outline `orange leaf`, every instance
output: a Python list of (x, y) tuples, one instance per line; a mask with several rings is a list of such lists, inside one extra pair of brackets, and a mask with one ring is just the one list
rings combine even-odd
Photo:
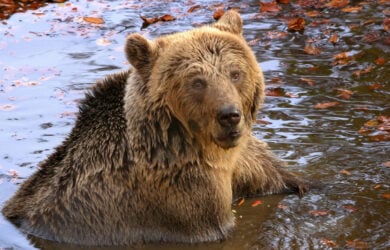
[(305, 24), (305, 20), (304, 19), (299, 17), (300, 18), (295, 18), (289, 21), (288, 26), (288, 30), (291, 31), (303, 31), (304, 29)]
[(320, 240), (321, 244), (325, 245), (331, 248), (335, 248), (338, 247), (336, 243), (333, 241), (326, 238), (324, 238)]
[(329, 211), (325, 210), (313, 210), (309, 211), (309, 213), (315, 216), (325, 216), (329, 214)]
[(257, 200), (253, 202), (252, 202), (251, 206), (254, 207), (255, 207), (262, 204), (262, 201), (261, 200)]
[(83, 20), (86, 22), (96, 24), (104, 24), (104, 20), (102, 18), (90, 17), (83, 17)]
[(359, 12), (362, 8), (361, 6), (356, 6), (354, 7), (346, 7), (341, 10), (341, 11), (351, 13), (355, 13)]
[(0, 105), (0, 111), (9, 111), (15, 108), (15, 105), (10, 104), (6, 104), (4, 105)]
[(265, 95), (268, 96), (274, 96), (278, 97), (280, 96), (284, 96), (284, 89), (279, 87), (275, 88), (268, 88), (266, 91)]
[(359, 77), (363, 74), (367, 74), (367, 73), (371, 72), (371, 71), (373, 67), (370, 65), (364, 69), (355, 71), (354, 70), (353, 75), (354, 75), (358, 77)]
[(281, 8), (280, 8), (276, 2), (277, 1), (270, 2), (266, 2), (264, 3), (260, 1), (259, 2), (261, 8), (261, 12), (279, 12)]
[(151, 18), (148, 18), (144, 16), (140, 16), (141, 19), (143, 20), (144, 24), (149, 25), (155, 23), (159, 21), (159, 18), (155, 17)]
[(191, 13), (201, 8), (201, 6), (199, 5), (195, 5), (191, 7), (190, 7), (187, 12), (190, 13)]
[(386, 62), (385, 58), (381, 57), (380, 57), (376, 59), (375, 62), (377, 65), (382, 65), (386, 63)]
[(213, 17), (216, 21), (217, 20), (224, 14), (224, 12), (223, 8), (220, 8), (213, 13)]
[(324, 5), (327, 7), (334, 8), (342, 8), (348, 5), (349, 4), (349, 0), (331, 0), (328, 4)]
[(306, 14), (306, 16), (311, 17), (316, 17), (321, 15), (321, 12), (314, 10), (312, 11), (308, 11), (304, 14)]
[(280, 203), (276, 206), (279, 208), (282, 209), (286, 209), (289, 207), (285, 205), (284, 205)]
[(304, 78), (300, 78), (300, 80), (304, 82), (313, 87), (315, 84), (313, 80), (312, 79)]
[(337, 89), (338, 92), (339, 90), (339, 95), (342, 99), (346, 99), (347, 100), (351, 98), (351, 96), (353, 93), (352, 91), (345, 89)]
[(386, 31), (390, 31), (390, 18), (386, 18), (383, 22), (384, 30)]
[(237, 205), (238, 206), (240, 206), (244, 204), (245, 203), (245, 199), (243, 198), (242, 198), (238, 200)]
[(330, 37), (328, 41), (334, 44), (336, 44), (338, 42), (339, 38), (338, 34), (336, 33), (334, 34)]
[(388, 162), (383, 163), (384, 166), (390, 168), (390, 161), (386, 161)]
[(320, 54), (322, 50), (311, 44), (309, 44), (305, 46), (304, 50), (307, 54), (316, 55)]
[(333, 102), (319, 103), (314, 106), (314, 108), (319, 109), (324, 109), (337, 106), (340, 105), (340, 102), (335, 101)]
[(390, 193), (385, 193), (381, 196), (383, 196), (383, 198), (388, 199), (390, 199)]
[(290, 0), (277, 0), (277, 2), (282, 4), (286, 4), (290, 3)]
[(369, 86), (370, 90), (374, 90), (378, 89), (383, 88), (383, 85), (378, 83), (373, 83), (375, 84), (372, 84)]
[(380, 184), (378, 184), (374, 186), (374, 189), (379, 189), (383, 186)]
[(351, 240), (347, 241), (346, 247), (348, 248), (359, 249), (367, 249), (368, 247), (367, 243), (362, 241), (354, 240)]
[(272, 123), (262, 119), (257, 119), (256, 122), (256, 124), (260, 124), (265, 125), (271, 124)]
[(159, 21), (164, 21), (162, 22), (171, 21), (176, 20), (174, 19), (176, 18), (171, 15), (167, 14), (165, 15), (164, 15), (160, 17), (159, 16)]

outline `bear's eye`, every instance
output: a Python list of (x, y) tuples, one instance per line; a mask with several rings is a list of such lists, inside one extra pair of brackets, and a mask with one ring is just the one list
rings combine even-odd
[(193, 80), (192, 85), (195, 89), (202, 89), (206, 87), (207, 87), (207, 83), (204, 79), (198, 78), (197, 78)]
[(231, 80), (234, 84), (235, 83), (239, 82), (240, 78), (240, 72), (238, 71), (232, 71), (230, 74)]

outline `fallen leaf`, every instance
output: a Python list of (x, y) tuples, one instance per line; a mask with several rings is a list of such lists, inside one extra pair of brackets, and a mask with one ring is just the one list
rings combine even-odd
[(337, 33), (334, 34), (330, 37), (328, 41), (333, 44), (335, 44), (339, 41), (339, 37)]
[(238, 201), (237, 206), (240, 206), (244, 204), (245, 203), (245, 199), (243, 198), (242, 198)]
[(311, 17), (317, 17), (321, 15), (321, 12), (317, 11), (318, 10), (315, 10), (311, 11), (307, 11), (305, 14), (306, 16)]
[(385, 58), (381, 57), (380, 57), (376, 59), (375, 62), (377, 65), (382, 65), (386, 63), (386, 62)]
[(383, 163), (384, 166), (390, 168), (390, 161), (386, 161), (388, 162)]
[(144, 16), (140, 16), (141, 20), (142, 19), (144, 23), (144, 25), (149, 25), (155, 23), (159, 21), (159, 18), (158, 17), (148, 18)]
[(7, 174), (13, 178), (18, 178), (19, 177), (19, 173), (15, 170), (13, 169), (9, 169), (7, 172)]
[(342, 89), (340, 88), (336, 90), (340, 93), (339, 94), (340, 98), (347, 100), (351, 98), (351, 95), (354, 93), (351, 91), (346, 89)]
[(307, 84), (312, 87), (316, 85), (315, 84), (313, 80), (311, 79), (305, 78), (301, 78), (299, 79)]
[(368, 248), (368, 244), (366, 242), (357, 240), (348, 240), (346, 244), (347, 249), (348, 248), (361, 249), (366, 249)]
[(262, 119), (257, 119), (256, 122), (258, 124), (267, 125), (272, 123)]
[(186, 11), (189, 13), (191, 13), (201, 8), (201, 6), (199, 5), (195, 5), (191, 7)]
[(383, 27), (385, 31), (390, 31), (390, 18), (386, 18), (383, 22)]
[(375, 84), (371, 84), (369, 87), (370, 90), (374, 90), (379, 89), (385, 87), (383, 85), (378, 83), (373, 83)]
[(83, 20), (86, 22), (96, 24), (104, 24), (104, 20), (102, 18), (90, 17), (83, 17)]
[(288, 22), (288, 30), (291, 31), (303, 31), (304, 29), (305, 24), (305, 20), (303, 18), (299, 17), (293, 19)]
[(313, 55), (317, 55), (321, 53), (322, 51), (322, 50), (311, 44), (307, 44), (304, 49), (304, 51), (308, 54)]
[(270, 2), (265, 2), (259, 1), (260, 6), (261, 8), (261, 12), (279, 12), (281, 9), (280, 5), (279, 7), (276, 1)]
[(349, 0), (332, 0), (327, 4), (325, 4), (326, 7), (335, 8), (342, 8), (348, 5), (349, 4)]
[(285, 205), (284, 205), (280, 203), (276, 206), (279, 208), (282, 209), (286, 209), (289, 207)]
[(265, 37), (272, 40), (276, 39), (280, 39), (284, 38), (288, 36), (288, 33), (287, 32), (279, 31), (268, 31), (267, 33), (266, 31)]
[(326, 238), (324, 238), (320, 240), (321, 244), (328, 246), (326, 247), (335, 248), (339, 246), (333, 241)]
[(343, 12), (352, 13), (356, 13), (362, 10), (362, 7), (360, 6), (354, 6), (352, 7), (346, 7), (341, 10)]
[(285, 96), (292, 98), (299, 98), (299, 95), (297, 94), (292, 93), (288, 92), (287, 93), (286, 91)]
[(251, 206), (254, 207), (255, 207), (262, 204), (262, 201), (261, 200), (257, 200), (253, 202), (252, 202)]
[(335, 101), (333, 102), (319, 103), (314, 106), (314, 108), (319, 109), (324, 109), (337, 106), (341, 104), (340, 102)]
[(347, 175), (351, 175), (351, 172), (347, 170), (344, 169), (340, 171), (340, 174)]
[(376, 184), (374, 187), (374, 189), (379, 189), (383, 186), (380, 184)]
[(176, 18), (171, 15), (167, 14), (162, 16), (159, 18), (159, 21), (167, 22), (165, 21), (171, 21), (176, 20), (174, 19)]
[(222, 8), (220, 8), (216, 10), (213, 14), (213, 18), (216, 20), (218, 20), (224, 13), (224, 9)]
[(359, 209), (354, 206), (350, 204), (345, 204), (347, 205), (343, 205), (343, 209), (349, 212), (354, 213), (352, 212), (357, 212), (358, 210)]
[(266, 89), (265, 95), (268, 96), (276, 96), (274, 97), (284, 96), (284, 89), (280, 87), (275, 87), (277, 88), (270, 88)]
[(353, 74), (354, 75), (358, 77), (359, 77), (363, 74), (368, 74), (366, 73), (372, 72), (370, 71), (374, 68), (370, 65), (365, 68), (365, 69), (354, 71)]
[(378, 125), (378, 121), (375, 119), (371, 119), (373, 120), (370, 120), (364, 123), (364, 126), (370, 127), (374, 127)]
[(106, 38), (100, 38), (96, 40), (96, 44), (102, 46), (106, 46), (111, 44), (111, 41)]
[(308, 212), (312, 215), (317, 216), (325, 216), (329, 214), (329, 211), (327, 210), (311, 210)]
[(383, 198), (388, 199), (390, 199), (390, 193), (385, 193), (381, 196), (383, 196)]
[(10, 104), (6, 104), (4, 105), (0, 105), (0, 111), (9, 111), (15, 108), (15, 105)]
[(256, 38), (252, 40), (248, 42), (247, 42), (249, 46), (253, 46), (258, 44), (260, 40), (259, 38)]

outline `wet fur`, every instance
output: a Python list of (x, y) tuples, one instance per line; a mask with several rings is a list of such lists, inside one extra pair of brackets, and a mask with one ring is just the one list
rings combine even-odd
[[(255, 59), (247, 46), (244, 52), (249, 59), (246, 87), (239, 91), (222, 81), (213, 87), (221, 89), (221, 96), (205, 104), (205, 98), (190, 99), (182, 85), (171, 81), (176, 77), (168, 73), (177, 61), (165, 61), (162, 51), (167, 48), (169, 39), (187, 39), (192, 36), (215, 36), (245, 47), (241, 34), (242, 22), (237, 13), (229, 12), (215, 26), (191, 33), (186, 33), (181, 37), (173, 35), (151, 42), (138, 35), (129, 36), (126, 48), (127, 56), (134, 69), (109, 76), (94, 87), (81, 104), (79, 116), (73, 129), (68, 137), (47, 160), (40, 164), (39, 170), (28, 179), (5, 205), (2, 211), (5, 216), (28, 233), (51, 240), (86, 245), (126, 245), (157, 241), (193, 243), (226, 239), (235, 224), (231, 210), (231, 202), (234, 197), (295, 191), (301, 193), (306, 190), (305, 182), (281, 168), (284, 164), (271, 153), (266, 144), (255, 138), (250, 131), (258, 109), (264, 98), (264, 84)], [(214, 107), (220, 106), (219, 100), (223, 103), (229, 101), (243, 109), (242, 136), (235, 147), (222, 148), (207, 136), (219, 127), (213, 123)], [(191, 110), (184, 108), (188, 99), (200, 108)], [(204, 118), (195, 120), (190, 114)], [(213, 77), (213, 70), (209, 70), (209, 76)], [(222, 73), (218, 79), (224, 79)]]

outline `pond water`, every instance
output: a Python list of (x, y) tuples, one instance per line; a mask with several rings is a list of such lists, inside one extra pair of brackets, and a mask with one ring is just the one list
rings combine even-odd
[[(60, 4), (51, 4), (37, 10), (16, 14), (0, 23), (0, 207), (17, 189), (19, 184), (36, 170), (37, 163), (45, 159), (70, 131), (75, 121), (78, 101), (95, 81), (107, 75), (129, 67), (124, 57), (123, 46), (127, 34), (137, 32), (151, 38), (213, 22), (213, 13), (220, 8), (239, 7), (244, 21), (244, 36), (253, 49), (264, 71), (267, 83), (267, 96), (265, 105), (258, 115), (258, 123), (253, 129), (257, 137), (268, 142), (274, 151), (287, 162), (291, 170), (315, 182), (322, 182), (326, 188), (308, 193), (302, 198), (292, 195), (280, 195), (248, 199), (239, 206), (233, 206), (238, 223), (230, 239), (223, 242), (194, 245), (153, 245), (140, 247), (144, 249), (328, 249), (336, 248), (390, 249), (390, 128), (390, 3), (384, 0), (352, 1), (346, 6), (333, 6), (331, 1), (302, 0), (280, 5), (273, 11), (260, 12), (259, 1), (158, 1), (147, 3), (143, 1), (71, 1)], [(84, 249), (25, 236), (1, 216), (0, 221), (0, 249)], [(143, 22), (139, 16), (156, 17), (165, 14), (176, 17), (175, 21), (155, 23), (141, 30)], [(305, 18), (304, 31), (288, 31), (288, 22), (297, 17)], [(83, 17), (98, 17), (104, 19), (104, 24), (95, 24), (84, 20)], [(262, 201), (259, 206), (251, 206), (257, 200)], [(193, 12), (187, 11), (198, 4)], [(101, 249), (127, 249), (111, 247)]]

